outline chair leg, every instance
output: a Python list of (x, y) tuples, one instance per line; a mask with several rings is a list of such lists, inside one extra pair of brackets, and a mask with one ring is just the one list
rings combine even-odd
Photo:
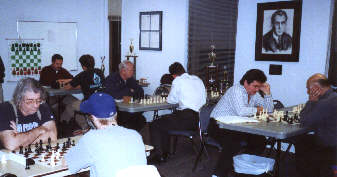
[[(201, 145), (199, 153), (198, 153), (195, 161), (194, 164), (192, 171), (193, 172), (194, 172), (199, 162), (200, 160), (201, 162), (201, 157), (203, 153), (204, 149), (205, 150), (207, 154), (206, 146), (205, 148), (205, 144), (202, 140), (201, 142)], [(207, 155), (208, 157), (208, 154)]]
[(173, 145), (173, 154), (176, 154), (177, 138), (177, 136), (172, 137), (174, 138)]

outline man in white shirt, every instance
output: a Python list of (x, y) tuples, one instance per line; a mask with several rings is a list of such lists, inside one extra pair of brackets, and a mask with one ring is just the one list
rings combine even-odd
[[(269, 84), (265, 82), (267, 79), (263, 71), (256, 69), (252, 69), (247, 71), (240, 81), (240, 84), (235, 85), (228, 89), (225, 95), (220, 99), (210, 116), (214, 118), (228, 116), (251, 116), (256, 113), (260, 113), (264, 109), (269, 112), (273, 111), (274, 107)], [(249, 152), (257, 154), (263, 152), (265, 145), (265, 137), (251, 134), (232, 131), (221, 129), (212, 130), (216, 132), (215, 136), (222, 144), (223, 150), (219, 158), (214, 172), (216, 176), (227, 176), (233, 169), (233, 156), (241, 150), (242, 150), (243, 144), (246, 144), (245, 147)]]
[(151, 142), (155, 150), (151, 153), (151, 157), (149, 159), (149, 163), (158, 163), (162, 162), (166, 160), (169, 149), (169, 137), (168, 132), (171, 130), (197, 130), (199, 118), (198, 114), (199, 110), (206, 102), (206, 92), (205, 87), (201, 79), (196, 76), (188, 74), (180, 63), (176, 62), (169, 66), (170, 73), (174, 78), (170, 92), (167, 99), (167, 102), (173, 104), (180, 103), (176, 113), (170, 115), (164, 116), (157, 120), (151, 123), (150, 128)]

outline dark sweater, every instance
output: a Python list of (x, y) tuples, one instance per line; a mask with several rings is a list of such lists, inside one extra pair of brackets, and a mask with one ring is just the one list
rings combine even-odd
[(66, 70), (67, 69), (61, 68), (57, 73), (56, 70), (50, 65), (43, 68), (40, 74), (40, 80), (39, 82), (44, 86), (50, 86), (53, 88), (59, 88), (59, 84), (56, 81), (60, 79), (70, 79), (74, 77)]
[(337, 146), (337, 93), (330, 89), (324, 94), (320, 97), (318, 101), (312, 102), (314, 101), (307, 101), (306, 105), (300, 114), (301, 120), (300, 118), (301, 125), (312, 128), (314, 130), (317, 143), (323, 146)]

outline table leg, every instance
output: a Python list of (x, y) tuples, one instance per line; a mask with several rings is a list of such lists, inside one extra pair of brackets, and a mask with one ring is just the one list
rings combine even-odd
[(279, 177), (280, 175), (280, 162), (281, 158), (280, 160), (281, 150), (281, 140), (278, 139), (277, 142), (277, 148), (275, 162), (276, 163), (275, 168), (274, 175), (275, 177)]
[(154, 120), (158, 119), (159, 115), (158, 117), (158, 110), (155, 110), (153, 116), (153, 120)]

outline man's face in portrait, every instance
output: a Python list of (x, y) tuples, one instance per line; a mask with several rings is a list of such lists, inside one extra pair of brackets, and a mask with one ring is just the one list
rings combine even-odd
[(273, 23), (274, 32), (277, 36), (281, 36), (285, 31), (286, 27), (286, 17), (281, 15), (277, 15), (277, 17), (276, 15)]

